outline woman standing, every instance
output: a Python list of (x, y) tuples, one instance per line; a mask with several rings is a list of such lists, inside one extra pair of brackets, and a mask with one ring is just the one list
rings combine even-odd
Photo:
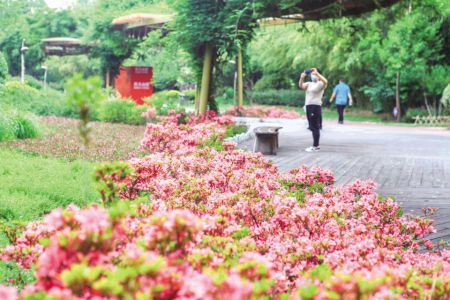
[[(301, 74), (299, 82), (299, 87), (304, 90), (306, 95), (305, 101), (307, 118), (309, 124), (309, 128), (312, 132), (313, 140), (313, 146), (306, 148), (305, 151), (310, 152), (315, 152), (319, 151), (320, 147), (319, 143), (320, 141), (320, 129), (322, 114), (322, 99), (324, 91), (327, 86), (328, 82), (326, 78), (320, 74), (316, 67), (306, 71)], [(310, 74), (311, 76), (311, 82), (304, 82), (305, 78)]]

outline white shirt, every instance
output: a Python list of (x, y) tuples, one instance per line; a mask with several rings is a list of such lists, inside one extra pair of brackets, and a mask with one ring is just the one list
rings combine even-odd
[(316, 82), (308, 82), (303, 84), (306, 85), (305, 95), (306, 93), (305, 105), (322, 105), (322, 100), (324, 92), (324, 84), (321, 80)]

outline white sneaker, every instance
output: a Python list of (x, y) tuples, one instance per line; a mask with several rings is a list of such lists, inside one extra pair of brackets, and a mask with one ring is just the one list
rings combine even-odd
[(318, 152), (320, 148), (321, 147), (316, 147), (312, 146), (307, 148), (304, 150), (307, 152)]

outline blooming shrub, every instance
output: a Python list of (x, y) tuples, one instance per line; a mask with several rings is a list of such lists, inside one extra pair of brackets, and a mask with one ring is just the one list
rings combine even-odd
[[(153, 124), (148, 124), (141, 145), (142, 149), (148, 153), (152, 153), (166, 151), (172, 152), (187, 147), (197, 147), (216, 141), (222, 141), (225, 137), (228, 125), (233, 126), (235, 123), (230, 116), (218, 116), (214, 111), (208, 111), (204, 116), (197, 116), (190, 114), (172, 112), (166, 117), (159, 117), (159, 123)], [(151, 108), (146, 115), (153, 116), (153, 111)]]
[[(96, 205), (81, 209), (73, 206), (53, 211), (42, 221), (30, 223), (15, 244), (0, 250), (1, 259), (9, 261), (13, 260), (26, 269), (35, 267), (36, 281), (20, 292), (20, 298), (43, 299), (45, 295), (59, 299), (251, 299), (269, 298), (313, 299), (422, 298), (445, 299), (450, 295), (450, 250), (436, 249), (423, 237), (434, 231), (431, 221), (420, 217), (402, 216), (400, 207), (393, 199), (381, 199), (375, 192), (376, 184), (370, 181), (358, 181), (345, 186), (333, 186), (334, 178), (330, 172), (322, 169), (301, 167), (286, 174), (279, 173), (275, 165), (263, 159), (261, 154), (237, 150), (234, 143), (224, 143), (222, 151), (203, 146), (198, 131), (223, 130), (224, 126), (210, 120), (185, 119), (186, 124), (179, 124), (180, 117), (171, 116), (156, 129), (150, 124), (143, 143), (152, 154), (130, 160), (129, 167), (118, 165), (111, 169), (103, 167), (97, 178), (114, 187), (113, 193), (108, 193), (108, 208)], [(16, 291), (2, 286), (0, 294), (14, 296)], [(421, 246), (429, 247), (430, 252), (419, 252)]]
[(300, 118), (300, 114), (298, 112), (291, 110), (287, 110), (279, 108), (274, 106), (270, 107), (252, 106), (246, 107), (240, 106), (242, 107), (234, 107), (229, 109), (226, 114), (233, 116), (255, 117), (262, 118), (274, 118), (295, 119)]

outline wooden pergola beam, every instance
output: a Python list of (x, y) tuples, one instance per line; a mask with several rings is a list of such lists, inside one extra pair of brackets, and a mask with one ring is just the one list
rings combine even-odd
[(280, 10), (275, 10), (265, 18), (258, 20), (261, 27), (283, 25), (305, 21), (314, 21), (339, 17), (360, 15), (380, 8), (388, 7), (400, 1), (401, 0), (303, 0), (298, 4), (286, 9)]
[(80, 40), (75, 38), (63, 37), (57, 37), (51, 38), (42, 39), (44, 53), (47, 55), (56, 55), (60, 56), (73, 55), (85, 54), (89, 52), (92, 45), (90, 44), (82, 44)]

